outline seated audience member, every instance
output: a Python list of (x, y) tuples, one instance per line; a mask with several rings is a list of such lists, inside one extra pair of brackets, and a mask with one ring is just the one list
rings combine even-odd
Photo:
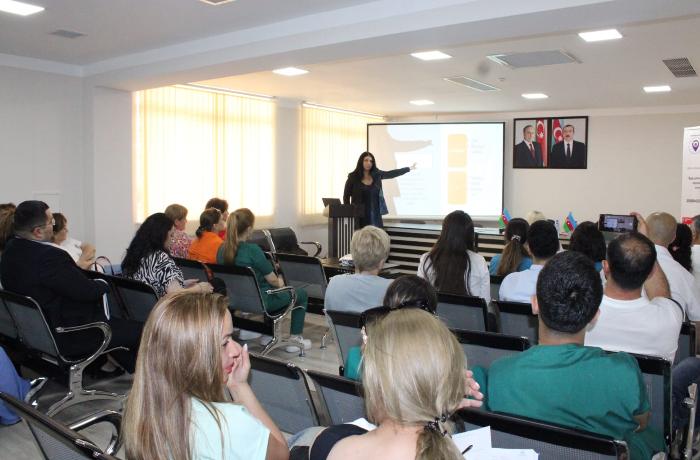
[(440, 235), (432, 249), (421, 256), (418, 268), (417, 275), (429, 281), (440, 292), (480, 297), (490, 301), (490, 278), (488, 268), (484, 258), (474, 251), (474, 225), (470, 216), (462, 211), (453, 211), (444, 218)]
[[(78, 326), (96, 322), (107, 322), (111, 328), (110, 348), (120, 346), (127, 347), (130, 351), (116, 351), (111, 354), (127, 371), (133, 372), (141, 327), (137, 323), (117, 318), (106, 319), (102, 301), (103, 295), (109, 291), (108, 283), (87, 278), (66, 251), (54, 247), (50, 242), (53, 235), (54, 220), (47, 204), (40, 201), (24, 201), (17, 207), (14, 217), (14, 238), (8, 241), (0, 263), (0, 277), (4, 288), (13, 292), (31, 297), (38, 302), (51, 328)], [(103, 340), (103, 333), (93, 329), (81, 331), (54, 334), (59, 351), (66, 357), (88, 357)]]
[[(276, 274), (272, 265), (258, 245), (246, 242), (254, 230), (255, 217), (249, 209), (243, 208), (236, 210), (228, 216), (226, 239), (219, 249), (216, 255), (216, 262), (221, 264), (252, 268), (255, 274), (260, 288), (262, 299), (268, 311), (275, 312), (285, 308), (291, 300), (291, 294), (287, 292), (272, 294), (267, 294), (267, 290), (285, 287), (285, 282), (282, 277)], [(290, 353), (298, 352), (300, 348), (311, 349), (311, 341), (302, 337), (304, 322), (308, 301), (307, 292), (301, 288), (295, 288), (296, 294), (296, 305), (302, 307), (293, 310), (291, 314), (290, 339), (297, 346), (291, 345), (284, 349)]]
[[(394, 280), (389, 286), (386, 291), (383, 302), (383, 306), (389, 309), (399, 309), (405, 307), (418, 307), (435, 314), (437, 306), (437, 293), (430, 283), (423, 279), (415, 275), (402, 275)], [(351, 347), (348, 351), (344, 368), (345, 368), (344, 376), (354, 380), (358, 380), (360, 373), (361, 356), (362, 356), (360, 347)]]
[(560, 247), (557, 230), (550, 222), (543, 220), (538, 220), (531, 225), (528, 231), (527, 242), (528, 251), (532, 256), (533, 262), (528, 270), (512, 273), (504, 278), (499, 289), (499, 300), (528, 303), (535, 294), (538, 275), (547, 262), (556, 254)]
[[(657, 256), (654, 244), (643, 234), (647, 232), (643, 221), (639, 220), (639, 233), (626, 233), (611, 241), (608, 247), (607, 260), (603, 263), (606, 280), (605, 294), (600, 305), (600, 316), (593, 326), (586, 333), (585, 344), (613, 351), (620, 351), (661, 357), (673, 362), (678, 345), (678, 339), (683, 319), (683, 311), (677, 303), (670, 299), (669, 286), (663, 271), (657, 262)], [(646, 294), (642, 295), (642, 287)]]
[(378, 276), (389, 253), (390, 241), (388, 234), (383, 230), (373, 226), (366, 226), (354, 232), (351, 241), (351, 252), (355, 269), (355, 274), (344, 274), (334, 276), (330, 279), (326, 290), (324, 304), (326, 309), (359, 312), (381, 305), (387, 289), (393, 280)]
[(529, 225), (526, 220), (519, 218), (513, 218), (508, 222), (504, 233), (505, 245), (502, 254), (494, 255), (490, 262), (489, 269), (490, 275), (505, 276), (513, 272), (526, 270), (532, 265), (532, 261), (526, 249), (527, 235)]
[(653, 453), (664, 450), (664, 441), (661, 434), (647, 426), (650, 414), (650, 405), (641, 373), (635, 358), (625, 353), (610, 354), (596, 347), (583, 346), (586, 327), (596, 319), (603, 292), (601, 280), (591, 261), (580, 253), (569, 251), (555, 255), (542, 270), (537, 282), (537, 294), (532, 303), (539, 320), (539, 344), (513, 356), (496, 360), (489, 368), (486, 403), (490, 410), (532, 418), (626, 440), (631, 453), (630, 459), (650, 459)]
[(188, 258), (194, 260), (206, 263), (216, 263), (216, 255), (223, 242), (222, 238), (218, 234), (225, 226), (227, 222), (222, 219), (222, 214), (218, 209), (212, 208), (207, 208), (200, 216), (200, 224), (196, 232), (196, 239), (192, 241), (188, 253)]
[(691, 230), (687, 225), (678, 222), (676, 229), (676, 236), (674, 240), (667, 248), (673, 258), (689, 272), (693, 274), (693, 270), (691, 258), (691, 250), (693, 238)]
[(594, 262), (596, 270), (600, 272), (602, 269), (602, 262), (605, 258), (606, 254), (606, 243), (603, 235), (598, 228), (596, 223), (586, 221), (578, 224), (571, 236), (570, 241), (569, 250), (582, 253)]
[(90, 265), (95, 262), (95, 247), (88, 243), (84, 243), (68, 236), (67, 220), (63, 214), (59, 213), (53, 213), (53, 217), (54, 221), (52, 242), (57, 247), (64, 250), (68, 253), (78, 266), (84, 269), (89, 269)]
[(0, 205), (0, 254), (1, 256), (7, 242), (13, 236), (13, 230), (14, 214), (16, 207), (13, 203), (5, 203)]
[(169, 242), (170, 254), (174, 257), (187, 258), (189, 250), (192, 240), (187, 234), (185, 230), (187, 222), (187, 216), (188, 210), (184, 206), (177, 204), (171, 204), (165, 209), (164, 213), (172, 220), (173, 220), (175, 229)]
[(147, 218), (138, 229), (127, 250), (122, 263), (122, 272), (125, 277), (143, 282), (151, 286), (159, 297), (185, 289), (197, 292), (212, 292), (212, 286), (206, 282), (196, 282), (196, 280), (184, 280), (182, 272), (168, 252), (168, 245), (174, 228), (173, 221), (163, 213), (155, 213)]
[(383, 317), (367, 321), (362, 374), (366, 412), (369, 420), (378, 427), (369, 432), (350, 424), (332, 426), (321, 432), (311, 447), (309, 459), (314, 460), (344, 460), (348, 459), (383, 460), (403, 460), (462, 459), (461, 455), (449, 435), (451, 427), (446, 421), (458, 408), (480, 405), (480, 402), (464, 399), (465, 395), (473, 395), (477, 393), (466, 376), (466, 358), (460, 345), (448, 329), (436, 316), (417, 308), (408, 308), (401, 311), (390, 311)]
[[(696, 285), (694, 276), (674, 259), (667, 248), (675, 240), (677, 223), (674, 217), (667, 213), (657, 212), (651, 214), (646, 220), (647, 236), (655, 245), (658, 262), (668, 281), (671, 293), (671, 298), (680, 304), (688, 318), (692, 321), (700, 321), (700, 286)], [(639, 221), (643, 220), (640, 215), (635, 214)]]
[[(220, 295), (188, 293), (182, 292), (163, 299), (157, 304), (146, 322), (133, 385), (127, 400), (123, 422), (126, 456), (132, 460), (201, 459), (288, 459), (289, 453), (284, 436), (259, 403), (247, 381), (251, 369), (247, 346), (242, 347), (232, 339), (233, 328), (227, 300)], [(231, 393), (233, 403), (226, 394), (226, 388)]]
[(541, 211), (533, 210), (526, 215), (526, 219), (528, 223), (528, 224), (532, 225), (534, 222), (542, 220), (547, 220), (547, 219), (544, 214)]
[[(692, 232), (693, 238), (692, 248), (691, 250), (692, 272), (698, 285), (700, 285), (700, 215), (693, 217), (692, 223), (690, 227)], [(2, 247), (1, 226), (0, 226), (0, 251)]]
[[(217, 198), (212, 198), (206, 203), (205, 209), (213, 208), (217, 209), (221, 212), (223, 221), (226, 222), (228, 221), (228, 214), (229, 216), (228, 207), (229, 207), (228, 203), (225, 199)], [(218, 231), (218, 236), (223, 240), (226, 235), (226, 229), (224, 225), (224, 228)]]

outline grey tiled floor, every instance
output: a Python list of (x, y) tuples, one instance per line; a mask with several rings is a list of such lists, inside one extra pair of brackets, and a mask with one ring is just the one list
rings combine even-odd
[[(302, 369), (311, 369), (337, 375), (339, 363), (336, 344), (329, 341), (325, 350), (320, 349), (321, 339), (327, 328), (324, 316), (308, 314), (305, 323), (304, 337), (312, 340), (313, 345), (311, 350), (306, 351), (306, 356), (300, 358), (297, 353), (288, 353), (282, 348), (273, 351), (268, 356), (294, 363)], [(33, 441), (28, 428), (21, 422), (12, 426), (6, 427), (0, 426), (0, 460), (34, 460), (42, 458)], [(120, 410), (119, 403), (104, 401), (96, 401), (73, 407), (57, 415), (58, 420), (69, 423), (102, 409)], [(93, 383), (88, 380), (86, 387), (101, 389), (125, 394), (130, 388), (133, 380), (131, 375), (124, 375), (113, 379)], [(39, 397), (40, 409), (46, 410), (51, 404), (61, 398), (66, 391), (66, 387), (58, 382), (50, 381)], [(109, 427), (105, 424), (95, 426), (81, 433), (100, 446), (106, 447), (111, 433)], [(248, 346), (252, 353), (258, 352), (263, 348), (255, 341), (251, 341)], [(25, 377), (32, 378), (36, 376), (31, 370), (23, 370)], [(123, 452), (118, 452), (117, 456), (124, 459)], [(283, 330), (288, 331), (288, 325), (284, 325)]]

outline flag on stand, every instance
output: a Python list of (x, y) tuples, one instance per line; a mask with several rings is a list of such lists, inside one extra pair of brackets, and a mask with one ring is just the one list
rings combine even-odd
[(504, 209), (500, 217), (498, 222), (500, 228), (505, 228), (511, 217), (507, 209)]
[(562, 226), (563, 231), (567, 233), (571, 232), (576, 228), (577, 224), (576, 220), (574, 218), (573, 213), (569, 212)]
[(540, 146), (542, 154), (543, 167), (547, 167), (548, 163), (547, 137), (545, 119), (536, 119), (536, 141)]

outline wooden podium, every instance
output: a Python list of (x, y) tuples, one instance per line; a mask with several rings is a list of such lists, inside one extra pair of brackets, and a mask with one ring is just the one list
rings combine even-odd
[(328, 215), (329, 219), (328, 230), (328, 236), (329, 248), (328, 257), (335, 257), (339, 258), (346, 254), (350, 253), (350, 244), (353, 233), (359, 226), (359, 218), (364, 215), (364, 205), (345, 204), (331, 204), (328, 208)]

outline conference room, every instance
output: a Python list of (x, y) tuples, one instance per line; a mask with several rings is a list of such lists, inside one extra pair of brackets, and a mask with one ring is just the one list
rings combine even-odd
[[(6, 171), (0, 184), (0, 203), (39, 200), (69, 219), (71, 237), (93, 244), (104, 265), (119, 264), (144, 219), (176, 202), (190, 210), (185, 231), (194, 236), (204, 204), (213, 196), (227, 199), (229, 212), (248, 207), (255, 215), (255, 229), (291, 228), (299, 242), (319, 242), (321, 259), (350, 253), (349, 237), (341, 246), (330, 233), (322, 198), (343, 198), (344, 186), (362, 151), (373, 152), (379, 170), (416, 167), (400, 177), (382, 180), (388, 211), (382, 223), (391, 240), (386, 265), (391, 275), (416, 274), (420, 257), (438, 238), (444, 216), (457, 209), (469, 213), (477, 228), (477, 251), (487, 262), (504, 248), (498, 222), (504, 212), (519, 218), (536, 209), (555, 222), (566, 247), (565, 218), (597, 222), (600, 214), (668, 212), (679, 221), (700, 213), (694, 208), (692, 180), (684, 167), (685, 129), (700, 125), (700, 88), (693, 67), (699, 64), (697, 32), (700, 21), (700, 4), (692, 0), (642, 0), (542, 2), (459, 0), (408, 2), (398, 0), (252, 1), (156, 0), (82, 4), (73, 0), (57, 0), (39, 5), (46, 9), (24, 17), (0, 12), (0, 154)], [(329, 329), (322, 303), (310, 299), (306, 319), (313, 346), (303, 357), (276, 349), (266, 357), (295, 363), (300, 370), (339, 374), (338, 337), (321, 340)], [(572, 167), (554, 164), (555, 144), (565, 141), (567, 130), (585, 150), (585, 161)], [(17, 435), (0, 426), (0, 443), (17, 446), (12, 458), (40, 458), (26, 447), (33, 443), (27, 431)], [(526, 143), (530, 125), (533, 138), (531, 166), (516, 161), (517, 144)], [(132, 382), (127, 374), (98, 388), (125, 393)], [(583, 36), (583, 32), (615, 31), (619, 35), (609, 39)], [(56, 379), (55, 401), (66, 384)], [(265, 348), (250, 346), (254, 355)], [(311, 256), (316, 250), (301, 244)]]

